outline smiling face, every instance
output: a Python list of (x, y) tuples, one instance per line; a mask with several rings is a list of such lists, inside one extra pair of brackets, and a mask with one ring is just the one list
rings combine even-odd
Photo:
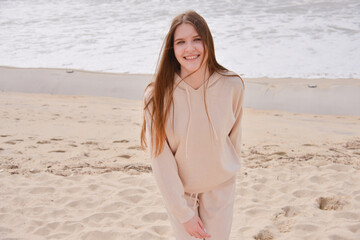
[(199, 69), (203, 66), (205, 66), (206, 59), (205, 52), (205, 48), (203, 42), (198, 33), (192, 24), (187, 23), (183, 23), (178, 26), (175, 31), (174, 36), (174, 53), (176, 58), (180, 65), (181, 75), (187, 75)]

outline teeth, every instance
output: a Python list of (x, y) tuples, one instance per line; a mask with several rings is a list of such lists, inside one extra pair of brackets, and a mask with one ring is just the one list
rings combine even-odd
[(197, 58), (199, 56), (193, 56), (189, 57), (184, 57), (187, 59), (191, 60)]

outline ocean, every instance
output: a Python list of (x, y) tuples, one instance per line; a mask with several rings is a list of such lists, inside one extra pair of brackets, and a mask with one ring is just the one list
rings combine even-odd
[(70, 68), (94, 71), (128, 73), (154, 73), (162, 43), (173, 17), (179, 13), (189, 9), (195, 10), (206, 19), (213, 34), (217, 59), (221, 64), (245, 77), (353, 78), (360, 78), (360, 0), (279, 0), (227, 1), (209, 0), (205, 1), (185, 0), (151, 0), (145, 1), (105, 0), (0, 0), (0, 65), (5, 66), (53, 68)]

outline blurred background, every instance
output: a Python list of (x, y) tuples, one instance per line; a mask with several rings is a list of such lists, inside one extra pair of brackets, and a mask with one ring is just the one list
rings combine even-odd
[(354, 78), (360, 78), (360, 0), (283, 0), (226, 1), (210, 0), (206, 1), (174, 0), (161, 1), (157, 0), (139, 1), (113, 0), (0, 0), (0, 66), (73, 68), (96, 71), (128, 73), (154, 73), (162, 43), (173, 17), (185, 10), (192, 9), (201, 14), (207, 21), (214, 37), (217, 57), (222, 65), (246, 77)]

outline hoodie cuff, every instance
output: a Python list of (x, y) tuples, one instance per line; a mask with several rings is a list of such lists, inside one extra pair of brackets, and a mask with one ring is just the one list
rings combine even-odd
[(183, 224), (184, 223), (185, 223), (190, 220), (195, 216), (195, 212), (189, 208), (187, 212), (186, 212), (180, 216), (175, 216), (178, 218), (179, 222)]

